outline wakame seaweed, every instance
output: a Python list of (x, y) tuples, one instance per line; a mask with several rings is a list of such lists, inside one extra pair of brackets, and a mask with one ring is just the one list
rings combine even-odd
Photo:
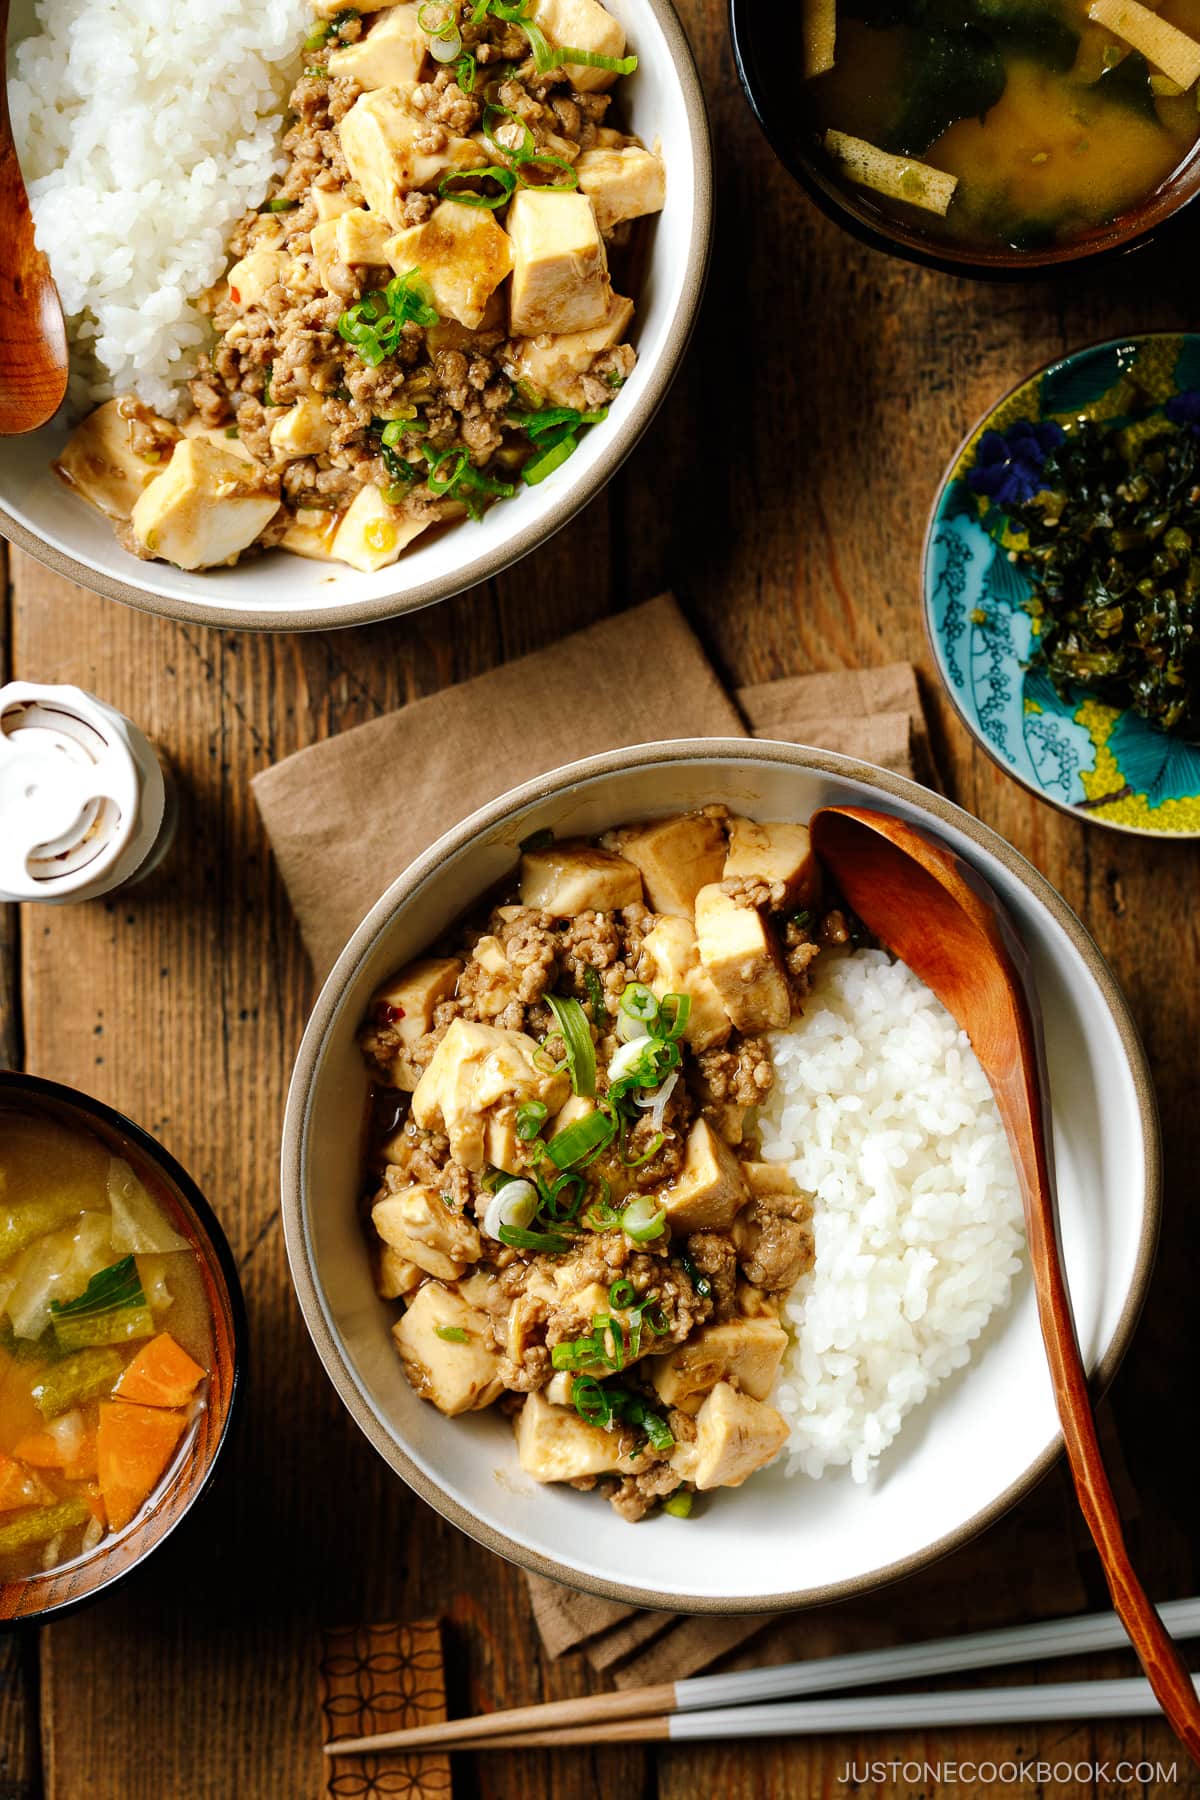
[(1035, 592), (1027, 606), (1040, 626), (1032, 665), (1046, 670), (1061, 693), (1073, 682), (1177, 735), (1200, 736), (1200, 650), (1196, 633), (1200, 618), (1200, 439), (1164, 420), (1161, 431), (1128, 433), (1081, 421), (1045, 456), (1041, 493), (1007, 508), (1011, 520), (1028, 534), (1028, 547), (1014, 552), (1015, 562), (1035, 580)]

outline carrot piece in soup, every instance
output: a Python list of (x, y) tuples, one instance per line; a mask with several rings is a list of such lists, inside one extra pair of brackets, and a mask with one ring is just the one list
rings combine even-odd
[(141, 1349), (126, 1368), (115, 1386), (114, 1394), (121, 1399), (154, 1407), (177, 1408), (185, 1405), (206, 1373), (178, 1344), (169, 1333), (161, 1333)]
[(94, 1482), (88, 1482), (81, 1492), (80, 1497), (85, 1503), (92, 1518), (102, 1526), (107, 1526), (107, 1514), (104, 1502), (99, 1490)]
[(63, 1466), (63, 1472), (68, 1480), (90, 1480), (96, 1476), (98, 1467), (97, 1456), (97, 1434), (95, 1430), (89, 1430), (71, 1461)]
[(35, 1468), (60, 1469), (65, 1465), (64, 1449), (60, 1441), (49, 1432), (35, 1432), (20, 1438), (13, 1447), (13, 1456)]
[(98, 1480), (111, 1528), (119, 1531), (137, 1513), (168, 1465), (187, 1422), (182, 1414), (119, 1400), (100, 1402), (97, 1444)]
[(23, 1467), (10, 1457), (0, 1454), (0, 1511), (8, 1511), (27, 1506), (45, 1504), (54, 1500), (53, 1491), (31, 1470)]

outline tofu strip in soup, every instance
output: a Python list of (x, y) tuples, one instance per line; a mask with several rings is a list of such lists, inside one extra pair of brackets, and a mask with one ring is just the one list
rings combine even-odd
[(131, 393), (105, 402), (80, 425), (56, 465), (65, 482), (109, 517), (128, 550), (194, 571), (274, 546), (371, 573), (391, 564), (429, 527), (483, 511), (553, 473), (606, 415), (636, 363), (629, 337), (635, 302), (621, 291), (633, 265), (633, 223), (663, 208), (666, 176), (659, 156), (613, 124), (613, 86), (636, 67), (619, 21), (596, 0), (379, 0), (349, 10), (318, 1), (283, 145), (289, 168), (262, 209), (247, 214), (234, 234), (228, 275), (203, 301), (214, 335), (173, 421), (153, 414)]
[(846, 941), (847, 922), (823, 901), (805, 826), (755, 822), (715, 807), (610, 831), (597, 841), (528, 840), (509, 888), (429, 955), (402, 969), (374, 998), (359, 1038), (375, 1084), (365, 1203), (380, 1295), (402, 1306), (392, 1337), (415, 1391), (450, 1417), (498, 1404), (513, 1419), (520, 1464), (532, 1478), (600, 1489), (630, 1521), (657, 1507), (686, 1515), (695, 1491), (738, 1486), (777, 1455), (789, 1432), (770, 1399), (786, 1340), (780, 1305), (813, 1260), (810, 1198), (757, 1152), (756, 1110), (774, 1079), (767, 1035), (798, 1013), (821, 944)]

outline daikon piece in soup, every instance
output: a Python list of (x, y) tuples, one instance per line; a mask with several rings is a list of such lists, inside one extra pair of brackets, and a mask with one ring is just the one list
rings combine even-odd
[(934, 234), (977, 248), (1032, 250), (1051, 247), (1110, 223), (1158, 189), (1188, 156), (1200, 134), (1196, 81), (1200, 71), (1200, 0), (1166, 0), (1154, 9), (1118, 0), (805, 0), (799, 45), (807, 125), (816, 129), (833, 170), (882, 212)]
[(37, 1115), (0, 1108), (0, 1582), (18, 1579), (85, 1555), (141, 1515), (183, 1452), (203, 1406), (212, 1359), (211, 1321), (196, 1249), (173, 1226), (140, 1174), (87, 1131)]

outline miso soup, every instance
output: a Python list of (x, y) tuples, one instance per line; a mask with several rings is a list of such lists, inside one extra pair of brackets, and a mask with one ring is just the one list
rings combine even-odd
[[(1111, 222), (1157, 189), (1182, 163), (1200, 135), (1196, 80), (1200, 67), (1200, 0), (1166, 0), (1152, 10), (1111, 0), (827, 0), (805, 0), (800, 49), (801, 67), (821, 70), (802, 82), (807, 127), (816, 128), (834, 171), (882, 211), (931, 233), (976, 247), (1036, 250), (1058, 245)], [(1089, 17), (1089, 8), (1119, 24), (1122, 35)], [(907, 169), (897, 157), (928, 166)]]
[(177, 1231), (139, 1173), (87, 1132), (41, 1116), (0, 1108), (0, 1582), (53, 1568), (89, 1552), (140, 1516), (185, 1448), (203, 1407), (212, 1359), (212, 1326), (195, 1248)]

